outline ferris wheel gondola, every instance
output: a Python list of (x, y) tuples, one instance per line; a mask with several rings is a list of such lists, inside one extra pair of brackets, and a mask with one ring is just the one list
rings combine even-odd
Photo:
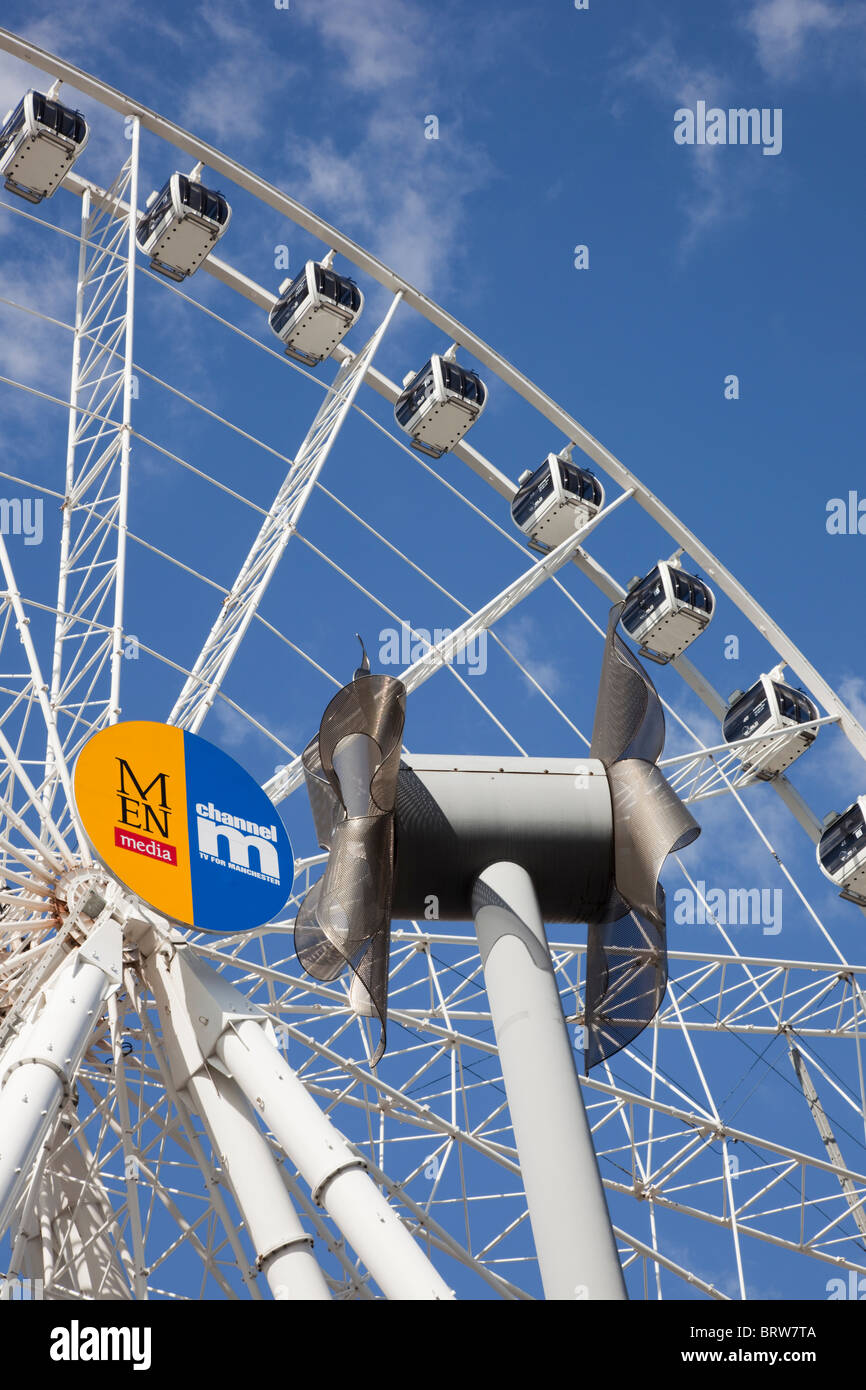
[(153, 192), (147, 201), (147, 209), (137, 225), (136, 238), (140, 249), (151, 258), (151, 268), (179, 283), (195, 271), (227, 230), (231, 217), (231, 207), (220, 193), (205, 187), (196, 177), (174, 172), (159, 192)]
[(363, 312), (364, 296), (353, 279), (335, 272), (327, 259), (323, 263), (309, 261), (294, 279), (288, 278), (279, 287), (280, 297), (269, 313), (269, 325), (283, 343), (288, 356), (310, 366), (316, 365), (329, 356), (346, 335)]
[(785, 770), (809, 748), (817, 736), (817, 729), (803, 728), (819, 718), (818, 707), (805, 693), (786, 684), (781, 680), (782, 668), (775, 668), (773, 672), (761, 675), (756, 683), (746, 692), (735, 692), (723, 723), (723, 734), (726, 742), (733, 743), (764, 733), (773, 736), (748, 745), (743, 752), (742, 767), (760, 780), (770, 780)]
[(816, 852), (818, 864), (825, 876), (841, 889), (841, 896), (866, 908), (866, 796), (861, 796), (850, 808), (840, 815), (832, 814), (825, 819), (823, 831)]
[[(501, 495), (514, 492), (493, 461), (473, 448), (459, 449), (475, 479), (424, 468), (423, 484), (437, 490), (428, 509), (414, 469), (393, 468), (392, 489), (372, 486), (362, 469), (363, 537), (342, 521), (350, 504), (338, 472), (340, 447), (350, 473), (363, 420), (381, 429), (381, 396), (396, 401), (402, 389), (370, 364), (398, 301), (444, 344), (459, 338), (489, 381), (522, 411), (528, 404), (558, 440), (581, 438), (580, 425), (537, 386), (395, 272), (253, 172), (95, 79), (76, 84), (91, 103), (106, 96), (106, 121), (123, 116), (132, 137), (106, 190), (72, 176), (64, 182), (82, 235), (69, 302), (78, 302), (68, 409), (78, 424), (57, 451), (57, 490), (68, 498), (55, 583), (46, 565), (24, 567), (9, 553), (5, 592), (10, 671), (23, 662), (26, 699), (16, 678), (0, 708), (0, 750), (10, 772), (5, 790), (0, 916), (6, 945), (0, 961), (0, 1199), (4, 1180), (10, 1200), (7, 1221), (0, 1200), (0, 1258), (11, 1287), (19, 1269), (44, 1282), (45, 1298), (258, 1297), (408, 1298), (407, 1272), (416, 1271), (420, 1296), (446, 1297), (452, 1283), (461, 1297), (572, 1297), (573, 1290), (599, 1287), (570, 1277), (570, 1254), (581, 1247), (563, 1217), (589, 1211), (586, 1181), (598, 1168), (631, 1294), (719, 1297), (718, 1270), (745, 1300), (763, 1274), (772, 1282), (777, 1267), (758, 1263), (789, 1256), (800, 1286), (826, 1259), (852, 1273), (860, 1267), (863, 1235), (823, 1146), (800, 1135), (786, 1112), (782, 1134), (760, 1117), (773, 1118), (776, 1090), (747, 1097), (759, 1121), (752, 1126), (726, 1081), (740, 1037), (763, 1033), (783, 1048), (778, 1013), (801, 1000), (795, 1026), (800, 1036), (831, 1036), (846, 1050), (845, 1093), (856, 1097), (866, 967), (846, 964), (840, 950), (826, 964), (806, 951), (798, 958), (796, 936), (767, 962), (741, 956), (736, 936), (699, 952), (666, 945), (670, 990), (653, 1026), (651, 1060), (627, 1045), (614, 1068), (583, 1082), (597, 1154), (569, 1167), (573, 1181), (552, 1183), (546, 1205), (521, 1177), (527, 1170), (522, 1134), (503, 1088), (508, 1039), (497, 1038), (489, 977), (474, 934), (436, 921), (437, 912), (421, 925), (395, 917), (382, 972), (396, 982), (389, 1051), (372, 1075), (376, 1011), (362, 976), (344, 993), (305, 974), (282, 943), (292, 917), (243, 932), (228, 913), (223, 944), (146, 915), (92, 856), (69, 792), (71, 760), (123, 703), (152, 702), (177, 680), (175, 710), (168, 717), (172, 730), (194, 731), (206, 716), (221, 743), (232, 737), (218, 725), (221, 698), (231, 692), (262, 741), (261, 767), (271, 746), (283, 758), (285, 732), (261, 704), (270, 688), (293, 691), (307, 733), (322, 712), (307, 673), (333, 696), (321, 636), (336, 612), (345, 628), (367, 620), (372, 599), (422, 618), (426, 582), (437, 595), (427, 606), (433, 622), (441, 598), (463, 591), (467, 553), (482, 606), (435, 648), (441, 662), (400, 655), (400, 665), (415, 668), (407, 687), (415, 730), (432, 734), (430, 747), (469, 727), (459, 701), (473, 695), (445, 674), (479, 630), (478, 621), (519, 611), (534, 591), (521, 571), (508, 587), (507, 610), (497, 554), (504, 537)], [(167, 133), (166, 174), (183, 158), (212, 160), (224, 187), (242, 188), (249, 225), (245, 245), (271, 245), (275, 211), (319, 247), (337, 245), (351, 275), (394, 293), (370, 352), (353, 354), (335, 392), (314, 393), (295, 371), (284, 372), (278, 433), (236, 417), (233, 392), (244, 402), (263, 344), (247, 331), (251, 305), (276, 307), (272, 287), (206, 254), (224, 300), (218, 308), (231, 337), (224, 352), (203, 297), (163, 296), (155, 337), (132, 256), (139, 222), (140, 148)], [(571, 751), (579, 710), (559, 709), (552, 684), (561, 647), (584, 634), (574, 615), (596, 627), (574, 590), (583, 583), (543, 562), (525, 573), (549, 587), (532, 685), (549, 701), (543, 714), (502, 685), (498, 650), (483, 694), (492, 757), (458, 770), (431, 754), (431, 773), (470, 781), (498, 771), (503, 738), (522, 751), (549, 736)], [(651, 538), (645, 557), (683, 545), (685, 533), (694, 563), (776, 653), (766, 664), (787, 658), (854, 751), (866, 755), (863, 733), (818, 673), (738, 582), (633, 473), (600, 445), (592, 450), (609, 494), (609, 478), (635, 500), (634, 528), (649, 521), (671, 538), (663, 551)], [(152, 407), (153, 445), (183, 471), (165, 476), (166, 504), (133, 488), (128, 526), (124, 474), (137, 444), (137, 364), (172, 331), (172, 312), (199, 315), (198, 343), (225, 371), (199, 401), (194, 382), (174, 379), (165, 362), (166, 389), (185, 396), (182, 413)], [(586, 1017), (586, 987), (594, 964), (581, 934), (534, 925), (533, 967), (550, 957), (553, 1010), (544, 1017)], [(767, 731), (718, 760), (709, 750), (670, 757), (672, 782), (691, 801), (738, 791), (742, 781), (724, 774), (766, 744), (772, 751), (805, 726)], [(196, 528), (176, 524), (199, 507), (203, 471), (220, 487), (225, 509), (208, 509), (207, 551), (222, 563), (240, 545), (247, 555), (198, 648), (187, 643), (187, 614), (210, 613), (215, 581), (205, 574)], [(664, 1232), (669, 1155), (705, 1120), (679, 1102), (701, 1085), (724, 1133), (718, 1142), (690, 1146), (679, 1163), (674, 1194), (692, 1222), (706, 1222), (713, 1241), (702, 1240), (699, 1225), (687, 1260)], [(330, 862), (304, 808), (287, 804), (299, 851), (292, 915)], [(600, 1017), (612, 1031), (642, 1008), (643, 978), (607, 950), (613, 1009)], [(604, 806), (608, 779), (584, 751), (547, 777)], [(532, 1077), (546, 1076), (545, 1101), (560, 1120), (573, 1078), (570, 1038), (559, 1076), (534, 1065), (525, 1095), (533, 1100)], [(609, 599), (621, 595), (622, 550), (613, 556), (612, 574), (595, 554), (580, 556), (582, 575)], [(547, 1290), (542, 1242), (532, 1239), (537, 1209), (560, 1248), (567, 1287)], [(15, 218), (24, 266), (34, 236), (70, 236), (62, 216)], [(301, 523), (306, 497), (340, 508), (336, 525), (324, 515), (318, 554)], [(282, 807), (307, 768), (297, 755), (267, 781), (270, 798)], [(778, 777), (766, 796), (796, 809), (803, 828), (819, 825), (797, 789)], [(664, 678), (682, 677), (712, 710), (723, 708), (707, 677), (687, 661)], [(104, 976), (94, 1004), (65, 990), (66, 966)], [(284, 454), (288, 472), (264, 496), (247, 461), (259, 449), (269, 471)], [(50, 1058), (72, 1014), (81, 1040), (59, 1079)], [(289, 1111), (332, 1125), (326, 1145), (299, 1137), (284, 1118)], [(760, 1196), (776, 1169), (796, 1183), (798, 1199), (762, 1204)], [(207, 439), (191, 425), (188, 409), (231, 432), (232, 441), (209, 469), (221, 436)], [(641, 965), (658, 961), (658, 941), (636, 915), (631, 919)], [(430, 810), (424, 783), (401, 768), (407, 811)], [(513, 758), (521, 822), (535, 778)], [(704, 1010), (680, 1003), (694, 989), (695, 970), (712, 981)], [(126, 662), (128, 626), (141, 618), (141, 651), (148, 663)], [(21, 50), (50, 73), (76, 70), (15, 40)], [(425, 541), (465, 534), (465, 544), (440, 546), (427, 574)], [(35, 1073), (49, 1106), (16, 1100)], [(383, 1201), (357, 1197), (364, 1163)], [(625, 1106), (629, 1117), (626, 1142), (605, 1139)], [(751, 1240), (751, 1290), (741, 1270), (740, 1237)], [(289, 626), (278, 619), (282, 594), (299, 596)], [(730, 1132), (745, 1140), (731, 1188)], [(534, 1131), (556, 1157), (563, 1128)], [(741, 837), (721, 823), (734, 856), (748, 853)], [(437, 518), (435, 535), (419, 537), (418, 515)], [(571, 486), (574, 501), (588, 508), (595, 493)], [(11, 1149), (12, 1132), (28, 1144), (26, 1163)], [(522, 670), (519, 650), (500, 628), (504, 648)], [(412, 1237), (434, 1271), (431, 1275), (402, 1237)], [(488, 936), (491, 900), (486, 891), (479, 910)], [(696, 1075), (684, 1084), (683, 1056), (689, 1049)], [(665, 634), (643, 635), (659, 659)], [(577, 521), (577, 508), (562, 510), (568, 536)], [(822, 1213), (830, 1202), (841, 1218), (829, 1228)], [(842, 866), (853, 899), (863, 886)], [(508, 988), (520, 995), (521, 976), (508, 971)], [(317, 406), (312, 425), (303, 413), (307, 395)], [(214, 1166), (231, 1177), (228, 1186), (213, 1182)], [(47, 432), (38, 439), (42, 456), (54, 447)], [(191, 1282), (193, 1260), (202, 1261), (202, 1281)], [(731, 1244), (730, 1265), (722, 1263), (722, 1238)], [(281, 436), (288, 417), (298, 444)], [(245, 461), (239, 468), (236, 441), (242, 434)], [(32, 622), (27, 612), (63, 615)], [(550, 654), (550, 674), (540, 672), (542, 655)], [(372, 548), (387, 547), (387, 569)], [(321, 486), (319, 463), (332, 459)], [(278, 299), (288, 298), (293, 285), (282, 286)]]
[(622, 627), (640, 646), (640, 655), (663, 664), (679, 656), (709, 626), (714, 610), (714, 596), (704, 581), (682, 570), (676, 560), (660, 561), (644, 578), (633, 581), (621, 617)]
[(408, 373), (403, 382), (404, 388), (395, 405), (395, 417), (399, 425), (411, 436), (413, 448), (433, 458), (438, 458), (451, 449), (479, 419), (486, 405), (487, 390), (476, 373), (460, 366), (446, 354), (433, 356), (417, 374)]
[(14, 109), (7, 112), (0, 133), (0, 176), (4, 176), (6, 189), (35, 204), (54, 193), (86, 145), (89, 137), (88, 126), (82, 113), (66, 106), (50, 96), (32, 90), (27, 92)]
[(511, 503), (512, 520), (529, 537), (532, 548), (546, 551), (561, 543), (579, 527), (587, 523), (604, 505), (604, 489), (594, 474), (571, 461), (568, 450), (558, 455), (551, 453), (535, 471), (527, 470), (518, 478), (518, 490)]

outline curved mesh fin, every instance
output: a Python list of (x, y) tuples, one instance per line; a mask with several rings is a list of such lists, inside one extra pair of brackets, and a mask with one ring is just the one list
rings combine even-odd
[(381, 1026), (380, 1039), (371, 1064), (375, 1066), (385, 1050), (391, 909), (394, 871), (394, 813), (406, 698), (405, 686), (393, 678), (360, 672), (327, 706), (317, 738), (304, 750), (303, 761), (317, 837), (330, 852), (324, 875), (307, 893), (297, 913), (294, 935), (296, 953), (305, 972), (324, 982), (336, 980), (348, 964), (363, 987)]
[(374, 674), (358, 676), (338, 692), (327, 707), (320, 726), (318, 745), (323, 773), (345, 805), (339, 776), (334, 768), (333, 759), (340, 744), (354, 735), (363, 734), (377, 745), (380, 755), (369, 785), (370, 804), (368, 814), (392, 812), (394, 807), (406, 702), (405, 686), (393, 677)]
[(700, 833), (700, 828), (655, 764), (635, 759), (627, 759), (614, 763), (608, 770), (614, 825), (614, 872), (616, 893), (634, 910), (664, 928), (664, 915), (659, 910), (659, 874), (668, 855), (692, 842)]
[(624, 603), (613, 605), (610, 612), (592, 738), (590, 756), (599, 759), (608, 767), (621, 759), (638, 758), (655, 763), (662, 752), (665, 738), (665, 725), (663, 709), (650, 677), (619, 636), (616, 630)]
[(630, 1043), (654, 1017), (666, 990), (667, 977), (665, 895), (658, 878), (667, 855), (693, 842), (701, 829), (655, 764), (664, 746), (665, 726), (662, 705), (650, 678), (616, 632), (623, 604), (611, 608), (590, 753), (606, 766), (611, 796), (614, 840), (614, 873), (607, 905), (588, 928), (586, 1000), (587, 1047), (585, 1058), (586, 1070)]
[(667, 959), (663, 893), (660, 888), (662, 922), (660, 926), (632, 911), (609, 924), (590, 928), (587, 951), (586, 1002), (585, 1024), (587, 1032), (585, 1059), (586, 1071), (630, 1044), (654, 1018), (663, 999), (667, 983)]
[(319, 753), (318, 736), (307, 745), (302, 754), (305, 782), (312, 813), (317, 840), (322, 849), (330, 849), (333, 832), (345, 813), (339, 797), (324, 774)]

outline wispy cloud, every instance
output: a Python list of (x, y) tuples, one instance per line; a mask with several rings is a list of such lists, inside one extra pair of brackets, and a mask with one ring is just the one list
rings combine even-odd
[(847, 676), (840, 682), (838, 692), (840, 697), (860, 723), (866, 726), (866, 678), (853, 674)]
[(861, 3), (833, 0), (755, 0), (743, 23), (755, 42), (758, 61), (767, 73), (774, 78), (798, 79), (808, 66), (849, 67), (861, 74), (866, 40), (866, 11)]
[[(456, 269), (466, 201), (494, 176), (486, 151), (467, 137), (462, 118), (463, 90), (453, 51), (442, 43), (442, 12), (393, 0), (295, 0), (285, 15), (255, 0), (204, 0), (183, 10), (182, 23), (148, 15), (148, 44), (131, 44), (129, 16), (107, 0), (91, 0), (71, 30), (58, 17), (44, 14), (18, 26), (31, 40), (110, 80), (204, 138), (258, 168), (270, 161), (269, 175), (423, 288), (449, 288)], [(23, 66), (0, 57), (0, 94), (8, 104), (21, 94)], [(153, 38), (185, 54), (182, 82), (173, 64), (153, 72)], [(500, 34), (473, 56), (473, 69), (491, 62)], [(429, 113), (441, 119), (440, 140), (425, 140), (424, 120)], [(88, 150), (87, 172), (93, 173), (93, 149)], [(509, 32), (513, 26), (506, 16), (500, 28)]]
[[(292, 158), (301, 178), (292, 185), (298, 197), (363, 242), (407, 279), (427, 290), (450, 281), (467, 199), (487, 183), (495, 171), (485, 151), (465, 138), (447, 49), (443, 49), (436, 13), (389, 0), (372, 0), (361, 9), (345, 0), (316, 0), (315, 4), (301, 5), (297, 13), (329, 55), (328, 80), (353, 114), (351, 120), (331, 121), (324, 137), (293, 141)], [(436, 114), (441, 123), (439, 140), (425, 139), (425, 118)]]
[(276, 54), (261, 16), (250, 14), (242, 5), (206, 3), (199, 6), (195, 12), (194, 23), (204, 62), (190, 66), (190, 84), (181, 98), (179, 119), (184, 125), (213, 143), (227, 146), (230, 152), (236, 143), (254, 140), (266, 134), (271, 139), (280, 139), (280, 113), (286, 109), (286, 100), (296, 68), (282, 53)]
[(433, 23), (429, 15), (396, 0), (367, 0), (362, 9), (347, 0), (314, 0), (314, 4), (299, 7), (299, 18), (315, 27), (326, 45), (340, 60), (333, 68), (331, 73), (347, 86), (371, 94), (382, 93), (395, 84), (416, 80), (433, 50)]
[[(656, 119), (668, 121), (672, 143), (674, 111), (683, 107), (694, 108), (697, 101), (704, 100), (708, 106), (723, 105), (722, 96), (728, 85), (725, 76), (710, 64), (687, 57), (667, 33), (635, 52), (620, 64), (614, 75), (618, 94), (613, 110), (621, 110), (623, 102), (636, 92), (646, 93), (667, 106), (667, 114), (660, 111)], [(678, 149), (690, 172), (689, 183), (680, 200), (684, 223), (681, 246), (684, 251), (690, 251), (705, 232), (722, 221), (742, 214), (746, 206), (746, 193), (753, 178), (747, 162), (742, 160), (735, 166), (725, 158), (728, 152), (721, 147), (695, 144)]]
[[(543, 635), (536, 620), (528, 614), (521, 614), (503, 625), (502, 636), (513, 655), (550, 696), (555, 697), (564, 685), (564, 674), (554, 661), (539, 652), (543, 644)], [(529, 690), (534, 690), (530, 683)]]

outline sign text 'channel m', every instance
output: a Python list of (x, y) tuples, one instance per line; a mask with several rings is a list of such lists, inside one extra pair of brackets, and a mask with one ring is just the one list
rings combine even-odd
[(283, 907), (292, 889), (294, 866), (290, 842), (278, 811), (254, 778), (221, 749), (195, 734), (156, 722), (134, 721), (114, 725), (99, 732), (83, 747), (74, 771), (74, 794), (80, 818), (96, 855), (117, 879), (141, 901), (173, 921), (211, 931), (239, 931), (267, 922)]

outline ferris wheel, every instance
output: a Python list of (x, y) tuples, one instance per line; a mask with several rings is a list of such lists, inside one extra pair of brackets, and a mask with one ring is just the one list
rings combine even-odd
[[(22, 95), (0, 128), (1, 218), (66, 275), (51, 282), (53, 312), (3, 286), (4, 322), (49, 343), (56, 374), (1, 374), (2, 400), (31, 446), (4, 454), (3, 485), (32, 493), (52, 535), (30, 550), (20, 501), (5, 504), (0, 617), (0, 1261), (6, 1288), (46, 1299), (704, 1298), (827, 1297), (828, 1281), (866, 1276), (866, 969), (842, 951), (839, 912), (857, 926), (866, 903), (866, 796), (838, 812), (810, 802), (788, 771), (841, 758), (866, 792), (866, 731), (796, 644), (681, 520), (573, 417), (478, 336), (361, 247), (259, 176), (100, 80), (0, 29), (0, 48), (22, 63)], [(179, 927), (138, 901), (93, 852), (74, 792), (76, 760), (93, 737), (127, 719), (158, 720), (238, 752), (287, 821), (296, 857), (293, 893), (279, 920), (252, 927)], [(616, 665), (667, 721), (669, 747), (630, 754), (649, 771), (622, 793), (682, 819), (653, 861), (653, 887), (666, 852), (667, 918), (625, 891), (592, 946), (546, 880), (602, 903), (609, 776), (638, 738), (605, 731)], [(338, 756), (349, 710), (377, 719), (378, 748), (393, 784), (375, 809), (397, 819), (397, 874), (382, 892), (394, 921), (354, 956), (322, 909), (352, 834), (351, 761)], [(503, 807), (518, 810), (539, 869), (531, 877), (498, 854), (461, 915), (455, 869), (479, 825), (502, 827)], [(757, 657), (744, 689), (725, 699), (697, 663), (722, 611), (734, 615)], [(522, 614), (574, 656), (574, 698), (528, 653)], [(482, 452), (496, 414), (537, 449), (513, 480)], [(300, 267), (277, 281), (261, 248), (281, 240), (287, 221), (303, 252)], [(88, 176), (93, 134), (107, 128), (122, 151), (111, 179)], [(784, 893), (796, 953), (778, 953), (774, 893)], [(721, 855), (754, 877), (708, 888)], [(587, 810), (581, 863), (569, 818), (576, 796)], [(342, 780), (343, 824), (315, 799)], [(734, 908), (756, 912), (747, 950)], [(383, 364), (421, 352), (393, 377)], [(143, 168), (159, 171), (148, 199)]]

